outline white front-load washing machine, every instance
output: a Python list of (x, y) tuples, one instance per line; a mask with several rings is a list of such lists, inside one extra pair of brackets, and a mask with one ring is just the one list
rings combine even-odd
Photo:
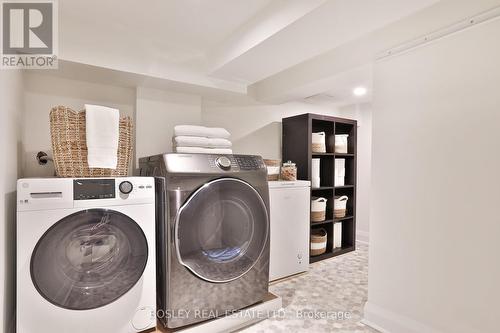
[(89, 333), (127, 333), (144, 331), (156, 326), (155, 246), (155, 198), (154, 179), (147, 177), (129, 177), (125, 178), (94, 178), (76, 179), (68, 178), (22, 179), (17, 183), (17, 333), (52, 333), (56, 332)]

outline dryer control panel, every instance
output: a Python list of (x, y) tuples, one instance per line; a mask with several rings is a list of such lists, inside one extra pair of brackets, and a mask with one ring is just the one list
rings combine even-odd
[(225, 171), (246, 171), (257, 170), (261, 169), (264, 165), (262, 160), (260, 156), (246, 155), (209, 155), (209, 161), (210, 167)]
[(235, 159), (239, 166), (241, 170), (257, 170), (263, 167), (263, 163), (261, 158), (255, 158), (255, 156), (237, 155), (235, 155)]
[(254, 155), (227, 155), (205, 154), (167, 154), (163, 156), (167, 170), (172, 173), (219, 173), (230, 172), (253, 171), (266, 172), (266, 168), (264, 163), (262, 157)]

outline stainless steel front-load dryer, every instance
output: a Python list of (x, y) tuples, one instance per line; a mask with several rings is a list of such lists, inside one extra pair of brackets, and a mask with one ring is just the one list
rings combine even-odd
[(156, 176), (157, 190), (158, 295), (159, 315), (166, 327), (175, 328), (225, 315), (264, 300), (268, 291), (269, 269), (269, 205), (266, 169), (261, 156), (235, 155), (180, 154), (165, 154), (140, 159), (141, 175)]

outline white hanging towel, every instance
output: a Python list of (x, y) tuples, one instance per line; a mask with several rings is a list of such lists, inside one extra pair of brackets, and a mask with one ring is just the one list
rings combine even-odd
[(230, 137), (230, 133), (226, 129), (222, 128), (211, 128), (202, 126), (190, 125), (177, 125), (174, 129), (174, 136), (194, 136), (212, 138), (220, 138), (227, 139)]
[(119, 134), (119, 110), (102, 106), (85, 104), (86, 120), (86, 140), (88, 151), (88, 164), (90, 168), (100, 168), (117, 169), (117, 161)]

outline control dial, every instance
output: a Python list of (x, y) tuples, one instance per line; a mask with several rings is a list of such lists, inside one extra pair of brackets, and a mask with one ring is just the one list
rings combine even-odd
[(221, 169), (225, 170), (229, 170), (231, 167), (231, 163), (230, 159), (224, 156), (223, 156), (216, 158), (216, 163)]
[(131, 182), (127, 181), (124, 181), (119, 184), (119, 189), (122, 194), (128, 194), (132, 192), (133, 188), (133, 186)]

